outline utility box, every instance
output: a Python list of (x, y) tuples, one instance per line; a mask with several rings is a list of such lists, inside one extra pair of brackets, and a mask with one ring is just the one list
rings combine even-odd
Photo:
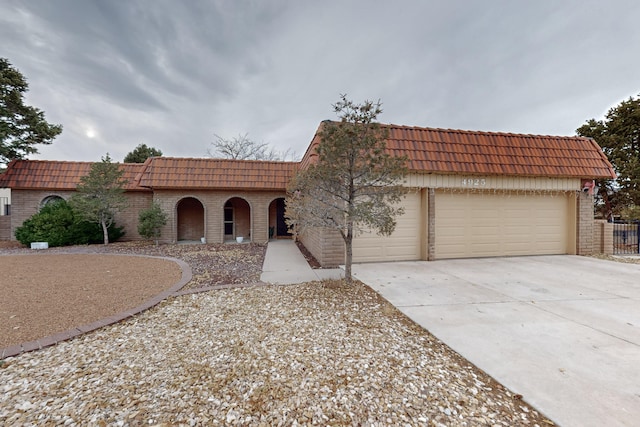
[(41, 250), (42, 249), (48, 249), (48, 242), (32, 242), (31, 245), (31, 249)]

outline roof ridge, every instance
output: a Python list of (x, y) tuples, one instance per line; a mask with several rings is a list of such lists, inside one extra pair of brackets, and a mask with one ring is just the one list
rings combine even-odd
[(491, 131), (471, 130), (448, 128), (440, 128), (426, 127), (407, 125), (397, 125), (392, 123), (386, 124), (380, 123), (381, 126), (398, 129), (407, 129), (425, 131), (429, 131), (464, 134), (487, 135), (507, 136), (512, 137), (516, 136), (519, 137), (538, 138), (561, 139), (572, 139), (583, 140), (589, 138), (575, 135), (572, 136), (566, 135), (532, 134), (533, 133), (520, 133), (497, 131)]
[(216, 158), (198, 157), (171, 157), (160, 156), (152, 158), (155, 160), (178, 160), (185, 161), (183, 160), (207, 161), (230, 162), (239, 162), (262, 163), (287, 164), (297, 164), (300, 162), (298, 161), (268, 160), (241, 159)]

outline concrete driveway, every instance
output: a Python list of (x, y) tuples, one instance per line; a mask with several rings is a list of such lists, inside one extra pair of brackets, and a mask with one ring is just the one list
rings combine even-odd
[(354, 276), (373, 288), (403, 312), (471, 362), (517, 393), (551, 419), (563, 426), (638, 426), (640, 422), (640, 265), (619, 263), (577, 256), (538, 256), (531, 257), (449, 260), (430, 262), (406, 262), (354, 265)]

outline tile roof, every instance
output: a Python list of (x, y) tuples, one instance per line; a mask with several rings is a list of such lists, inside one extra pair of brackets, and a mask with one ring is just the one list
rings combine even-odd
[(179, 189), (234, 189), (257, 190), (285, 190), (291, 178), (297, 169), (299, 163), (287, 162), (237, 160), (202, 158), (183, 158), (155, 157), (148, 160), (136, 178), (141, 186), (150, 188)]
[[(298, 166), (298, 162), (246, 161), (203, 158), (180, 158), (152, 157), (143, 164), (119, 164), (125, 171), (124, 177), (128, 180), (127, 191), (147, 191), (152, 188), (175, 189), (225, 189), (270, 190), (284, 191)], [(0, 176), (0, 188), (29, 189), (74, 190), (81, 178), (89, 172), (92, 162), (45, 161), (14, 160), (8, 167), (6, 172)]]
[[(392, 125), (384, 125), (388, 130), (387, 151), (393, 155), (407, 155), (409, 170), (419, 172), (457, 174), (530, 176), (597, 178), (615, 178), (614, 170), (594, 140), (581, 137), (547, 136), (424, 128)], [(248, 161), (223, 159), (152, 157), (143, 164), (119, 164), (125, 171), (124, 177), (129, 181), (126, 187), (127, 191), (148, 191), (152, 189), (208, 189), (285, 190), (293, 174), (313, 161), (315, 148), (320, 141), (317, 131), (301, 162)], [(28, 189), (73, 190), (90, 169), (93, 162), (44, 161), (15, 160), (10, 163), (5, 173), (0, 175), (0, 188)]]
[[(600, 148), (593, 139), (581, 137), (548, 136), (426, 128), (392, 125), (383, 125), (388, 129), (387, 152), (396, 155), (406, 155), (409, 160), (407, 165), (411, 171), (437, 173), (563, 177), (600, 178), (615, 178), (615, 171)], [(320, 140), (317, 132), (302, 161), (302, 169), (312, 160), (315, 147)]]
[[(74, 190), (82, 177), (88, 174), (93, 162), (49, 161), (25, 160), (14, 160), (9, 164), (5, 173), (0, 175), (0, 188), (25, 189)], [(148, 191), (138, 186), (135, 178), (142, 164), (118, 164), (124, 171), (123, 178), (128, 181), (125, 189), (129, 191)]]

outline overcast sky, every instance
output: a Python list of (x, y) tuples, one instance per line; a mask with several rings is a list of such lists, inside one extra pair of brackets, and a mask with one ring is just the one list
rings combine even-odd
[(589, 118), (601, 119), (609, 108), (640, 92), (640, 2), (636, 0), (478, 0), (314, 1), (310, 0), (198, 1), (0, 0), (0, 51), (29, 81), (28, 103), (43, 110), (49, 122), (63, 124), (63, 132), (50, 146), (42, 146), (33, 159), (97, 161), (108, 152), (118, 162), (141, 142), (161, 150), (165, 156), (206, 157), (215, 133), (227, 139), (245, 133), (256, 142), (267, 142), (277, 151), (293, 150), (301, 157), (321, 120), (336, 118), (331, 106), (343, 92), (356, 102), (381, 99), (384, 108), (380, 122), (415, 126), (537, 134), (570, 135)]

